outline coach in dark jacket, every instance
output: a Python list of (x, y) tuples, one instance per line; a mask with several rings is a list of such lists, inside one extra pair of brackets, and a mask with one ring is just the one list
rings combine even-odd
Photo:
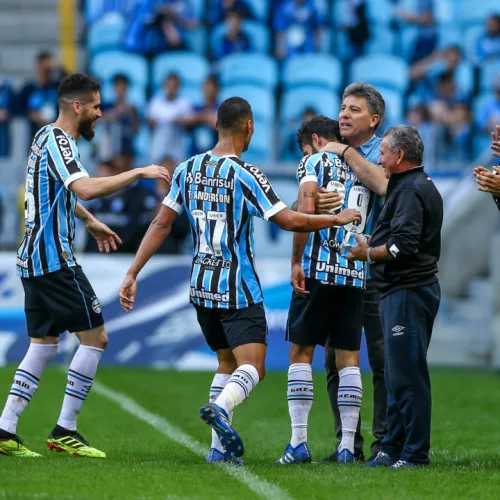
[(380, 310), (385, 342), (385, 380), (388, 393), (388, 432), (382, 443), (381, 452), (366, 465), (373, 466), (411, 467), (429, 464), (431, 420), (431, 388), (426, 356), (431, 337), (434, 320), (440, 304), (440, 289), (437, 276), (437, 264), (440, 254), (443, 205), (441, 196), (421, 165), (424, 147), (417, 130), (412, 127), (401, 126), (390, 128), (386, 133), (380, 147), (381, 152), (379, 160), (389, 180), (386, 200), (369, 246), (358, 237), (358, 247), (352, 248), (350, 258), (375, 263), (371, 267), (372, 276), (377, 282), (382, 293)]

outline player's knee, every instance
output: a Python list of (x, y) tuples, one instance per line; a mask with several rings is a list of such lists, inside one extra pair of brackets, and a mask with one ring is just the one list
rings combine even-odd
[(79, 332), (78, 336), (82, 345), (86, 345), (103, 349), (107, 348), (108, 342), (108, 337), (104, 325), (84, 332)]
[(304, 363), (311, 364), (313, 359), (314, 351), (314, 346), (305, 346), (293, 343), (292, 342), (290, 350), (290, 364), (300, 363)]

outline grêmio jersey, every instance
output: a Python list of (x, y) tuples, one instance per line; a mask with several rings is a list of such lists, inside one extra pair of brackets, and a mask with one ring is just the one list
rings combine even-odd
[(362, 185), (357, 177), (347, 164), (334, 154), (325, 152), (303, 157), (299, 165), (297, 173), (299, 185), (308, 182), (314, 182), (318, 184), (318, 189), (325, 188), (331, 192), (337, 192), (344, 197), (344, 203), (339, 211), (347, 208), (356, 209), (361, 213), (361, 222), (351, 223), (341, 227), (333, 227), (310, 234), (302, 259), (302, 264), (306, 277), (318, 280), (329, 284), (365, 288), (365, 263), (358, 261), (348, 261), (345, 256), (347, 252), (344, 247), (351, 244), (355, 241), (354, 234), (363, 234), (366, 227), (366, 222), (373, 207), (373, 196), (369, 189)]
[(267, 220), (286, 207), (277, 195), (264, 173), (256, 167), (246, 163), (235, 156), (216, 156), (210, 151), (190, 158), (178, 166), (174, 174), (170, 191), (163, 204), (179, 213), (184, 209), (189, 217), (194, 247), (190, 283), (190, 298), (192, 303), (208, 308), (241, 309), (264, 301), (254, 262), (253, 216)]
[(38, 131), (34, 138), (29, 154), (26, 177), (25, 194), (25, 234), (17, 253), (17, 275), (25, 278), (39, 276), (65, 268), (77, 266), (73, 245), (75, 234), (75, 209), (78, 197), (68, 188), (72, 182), (88, 175), (80, 160), (78, 148), (75, 140), (61, 129), (52, 125), (47, 125)]

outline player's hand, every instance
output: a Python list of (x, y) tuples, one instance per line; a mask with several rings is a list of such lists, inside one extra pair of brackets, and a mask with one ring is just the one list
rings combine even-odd
[(336, 142), (328, 142), (324, 147), (320, 149), (320, 152), (328, 152), (336, 154), (337, 156), (341, 156), (347, 145), (342, 143)]
[(99, 251), (108, 253), (119, 250), (117, 245), (122, 244), (122, 241), (118, 235), (105, 224), (94, 218), (85, 224), (88, 231), (97, 241)]
[(349, 223), (354, 222), (361, 222), (362, 218), (360, 212), (354, 209), (345, 209), (336, 215), (336, 219), (335, 226), (343, 226)]
[(126, 275), (126, 276), (119, 290), (120, 303), (122, 307), (126, 313), (130, 312), (133, 308), (134, 303), (137, 292), (137, 286), (136, 279), (130, 275)]
[(474, 175), (476, 179), (476, 183), (480, 186), (478, 188), (480, 191), (490, 193), (497, 197), (500, 196), (500, 167), (493, 167), (493, 172), (481, 166), (474, 168)]
[(349, 253), (346, 258), (351, 261), (357, 260), (362, 261), (367, 261), (367, 249), (369, 248), (369, 244), (360, 236), (358, 234), (354, 234), (355, 238), (358, 244), (354, 247), (346, 247)]
[(325, 188), (321, 188), (316, 192), (315, 203), (315, 210), (317, 214), (324, 214), (340, 208), (343, 205), (344, 199), (339, 193), (327, 191)]
[(497, 125), (494, 132), (493, 131), (491, 135), (493, 140), (491, 146), (492, 151), (493, 149), (493, 155), (500, 158), (500, 125)]
[(305, 297), (311, 293), (306, 290), (305, 281), (305, 274), (303, 269), (300, 264), (293, 264), (292, 266), (291, 279), (290, 283), (296, 293), (300, 296)]
[(170, 184), (170, 175), (166, 168), (158, 165), (149, 165), (151, 166), (141, 168), (141, 177), (144, 179), (160, 179)]

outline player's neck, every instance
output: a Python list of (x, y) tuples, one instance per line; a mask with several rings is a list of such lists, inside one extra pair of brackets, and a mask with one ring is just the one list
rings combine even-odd
[(79, 137), (78, 128), (74, 121), (70, 119), (62, 114), (59, 114), (58, 118), (54, 124), (54, 126), (59, 128), (63, 130), (67, 134), (73, 137), (76, 141)]
[(226, 137), (219, 137), (218, 143), (212, 150), (213, 154), (220, 157), (225, 156), (235, 156), (240, 158), (243, 151), (243, 142), (234, 137), (228, 136)]
[(361, 134), (361, 132), (358, 136), (352, 137), (344, 138), (344, 142), (352, 147), (358, 147), (363, 145), (368, 141), (369, 141), (374, 134), (373, 130), (370, 129), (367, 133)]

